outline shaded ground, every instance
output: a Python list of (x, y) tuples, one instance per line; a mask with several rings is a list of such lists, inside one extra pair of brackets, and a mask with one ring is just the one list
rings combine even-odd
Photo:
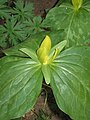
[(53, 7), (54, 5), (55, 7), (55, 3), (56, 4), (58, 0), (26, 0), (34, 3), (34, 11), (36, 15), (41, 15), (42, 16), (45, 12), (45, 10), (47, 10)]

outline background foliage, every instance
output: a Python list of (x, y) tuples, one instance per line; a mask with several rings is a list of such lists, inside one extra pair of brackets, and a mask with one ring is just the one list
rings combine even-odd
[(29, 3), (22, 1), (23, 0), (12, 1), (10, 5), (8, 5), (7, 0), (5, 1), (0, 1), (1, 2), (0, 7), (0, 17), (2, 21), (4, 21), (2, 25), (0, 25), (0, 46), (3, 48), (7, 48), (17, 44), (25, 40), (33, 34), (35, 34), (40, 31), (41, 31), (41, 21), (42, 21), (41, 17), (35, 16), (33, 10), (33, 4), (29, 2)]

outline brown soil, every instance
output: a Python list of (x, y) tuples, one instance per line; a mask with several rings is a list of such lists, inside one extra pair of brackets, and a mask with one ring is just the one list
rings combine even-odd
[(57, 0), (26, 0), (34, 3), (34, 9), (35, 15), (40, 15), (42, 16), (46, 13), (44, 12), (50, 9), (55, 6), (55, 4), (59, 1)]

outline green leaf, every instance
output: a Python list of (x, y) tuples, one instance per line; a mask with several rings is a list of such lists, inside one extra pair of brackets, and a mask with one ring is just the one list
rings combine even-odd
[(27, 38), (27, 35), (23, 29), (24, 25), (23, 27), (23, 23), (22, 25), (21, 23), (16, 21), (14, 17), (10, 17), (12, 18), (6, 20), (6, 23), (2, 26), (0, 28), (0, 38), (3, 44), (4, 40), (7, 44), (6, 49), (9, 43), (10, 46), (11, 45), (15, 45), (24, 40)]
[(33, 10), (33, 6), (31, 2), (26, 2), (21, 0), (17, 0), (15, 3), (15, 7), (13, 7), (12, 14), (14, 14), (16, 20), (23, 22), (26, 20), (33, 18), (34, 15)]
[(84, 46), (80, 47), (74, 47), (66, 50), (61, 53), (51, 65), (50, 67), (51, 73), (51, 79), (50, 84), (54, 94), (57, 104), (61, 110), (68, 114), (73, 120), (89, 120), (90, 118), (90, 47), (87, 47)]
[(64, 37), (63, 39), (67, 40), (68, 44), (67, 43), (67, 47), (70, 46), (80, 44), (85, 44), (90, 42), (90, 21), (89, 23), (90, 19), (90, 2), (84, 1), (81, 7), (78, 11), (75, 11), (73, 5), (69, 3), (64, 3), (62, 4), (58, 7), (56, 7), (50, 10), (50, 11), (47, 15), (45, 20), (43, 22), (44, 27), (45, 25), (50, 28), (52, 29), (50, 30), (57, 30), (64, 29), (63, 35), (64, 33)]
[(83, 5), (83, 6), (86, 10), (90, 12), (90, 1), (88, 0), (86, 0), (84, 4)]
[(0, 5), (2, 5), (6, 3), (8, 1), (6, 0), (0, 0)]
[(6, 5), (7, 0), (0, 0), (0, 18), (2, 18), (6, 19), (10, 17), (9, 15), (10, 11), (9, 7)]
[(0, 120), (10, 120), (12, 117), (12, 119), (17, 118), (23, 115), (30, 110), (31, 110), (36, 102), (37, 98), (39, 95), (41, 90), (42, 84), (42, 79), (43, 79), (42, 75), (41, 68), (40, 64), (33, 61), (29, 58), (25, 58), (15, 57), (6, 56), (0, 60)]
[(28, 36), (41, 32), (42, 31), (46, 31), (42, 28), (46, 27), (42, 25), (42, 18), (40, 16), (36, 16), (32, 19), (28, 19), (27, 21), (24, 21), (25, 28), (28, 35)]

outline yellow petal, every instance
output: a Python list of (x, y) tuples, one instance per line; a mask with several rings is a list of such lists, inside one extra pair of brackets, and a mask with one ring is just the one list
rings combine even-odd
[(48, 54), (49, 54), (51, 47), (51, 40), (49, 36), (47, 34), (46, 36), (42, 43), (41, 44), (40, 48), (45, 48), (47, 53)]
[(75, 9), (76, 10), (77, 10), (82, 6), (83, 0), (72, 0), (72, 3)]
[(52, 57), (50, 58), (48, 62), (50, 63), (53, 62), (53, 61), (56, 57), (59, 52), (59, 50), (60, 49), (56, 48), (54, 53)]
[(49, 36), (46, 36), (42, 43), (41, 43), (40, 47), (37, 51), (37, 55), (39, 60), (42, 64), (47, 64), (48, 60), (48, 56), (51, 48), (51, 40)]
[(41, 63), (44, 64), (42, 63), (47, 63), (48, 59), (48, 54), (47, 56), (46, 48), (39, 48), (37, 51), (38, 58)]

